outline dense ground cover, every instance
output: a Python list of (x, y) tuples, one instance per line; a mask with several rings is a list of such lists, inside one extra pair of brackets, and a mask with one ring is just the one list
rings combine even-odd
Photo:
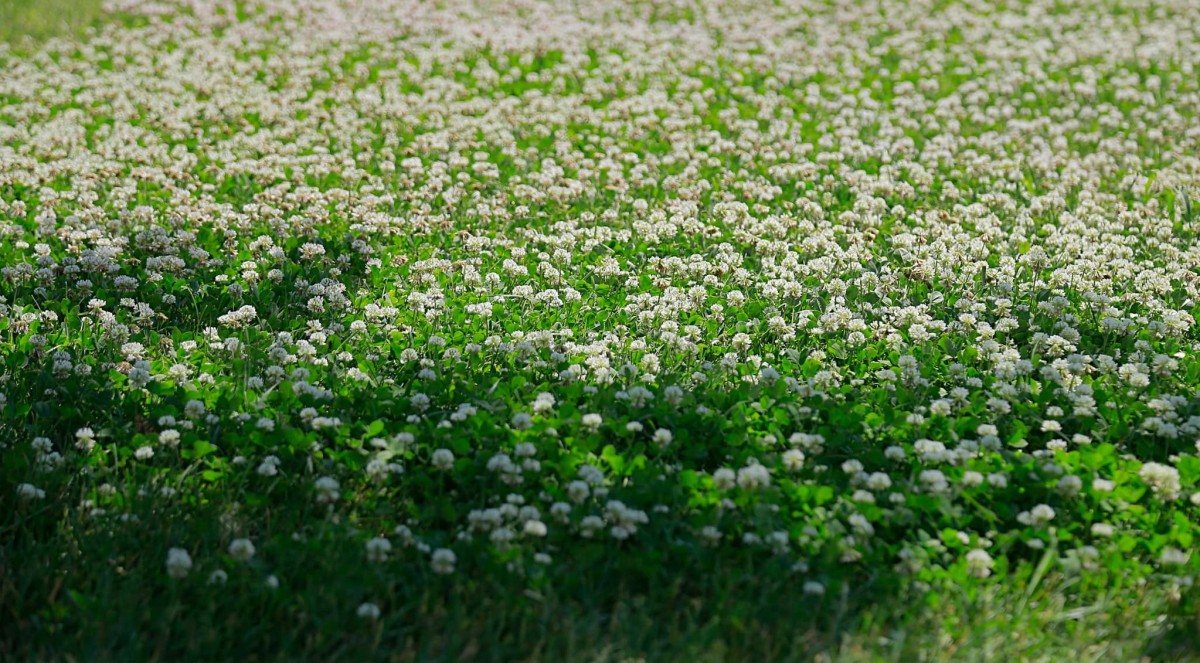
[(1129, 2), (349, 2), (179, 3), (121, 0), (107, 23), (83, 36), (0, 46), (0, 647), (5, 660), (811, 660), (1123, 660), (1197, 657), (1200, 394), (1198, 195), (1200, 174), (1200, 6), (1188, 0)]

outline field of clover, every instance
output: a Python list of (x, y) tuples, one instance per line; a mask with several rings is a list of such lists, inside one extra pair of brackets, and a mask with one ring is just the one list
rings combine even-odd
[(12, 660), (798, 660), (986, 660), (1056, 641), (1081, 660), (1134, 660), (1150, 640), (1197, 633), (1200, 502), (1200, 4), (1192, 0), (692, 1), (116, 0), (86, 33), (0, 46), (0, 658)]

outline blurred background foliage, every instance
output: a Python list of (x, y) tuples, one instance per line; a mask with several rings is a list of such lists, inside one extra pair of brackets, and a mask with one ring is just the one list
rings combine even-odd
[(56, 36), (71, 36), (80, 34), (90, 25), (94, 24), (102, 13), (102, 0), (0, 0), (0, 40), (18, 48), (22, 43), (37, 42)]

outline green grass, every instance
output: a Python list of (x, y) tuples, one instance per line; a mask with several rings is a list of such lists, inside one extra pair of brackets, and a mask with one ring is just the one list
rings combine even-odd
[(102, 13), (102, 0), (0, 0), (0, 41), (16, 45), (31, 42), (39, 42), (51, 37), (68, 37), (80, 35), (85, 28), (97, 21)]

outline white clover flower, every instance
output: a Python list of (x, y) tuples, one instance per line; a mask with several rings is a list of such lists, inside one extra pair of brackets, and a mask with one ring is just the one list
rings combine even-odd
[(535, 414), (545, 415), (553, 410), (557, 401), (554, 396), (547, 392), (540, 392), (532, 403), (531, 408)]
[(316, 501), (321, 504), (332, 504), (340, 499), (340, 485), (338, 481), (332, 477), (327, 476), (323, 476), (314, 481), (314, 488), (316, 492)]
[(653, 436), (654, 443), (660, 447), (665, 447), (671, 444), (674, 438), (673, 434), (670, 430), (663, 428), (657, 428)]
[(428, 395), (422, 393), (416, 393), (410, 399), (410, 403), (414, 409), (415, 409), (419, 412), (424, 412), (429, 408), (432, 402)]
[(716, 487), (722, 490), (727, 490), (733, 487), (736, 483), (737, 479), (737, 475), (732, 469), (726, 468), (721, 468), (713, 472), (712, 478)]
[(434, 551), (431, 557), (433, 568), (433, 572), (445, 575), (447, 574), (454, 573), (456, 563), (458, 563), (458, 557), (454, 554), (454, 550), (447, 548), (440, 548)]
[(366, 546), (367, 559), (372, 562), (383, 562), (387, 560), (392, 550), (392, 544), (388, 539), (381, 537), (375, 537), (367, 541)]
[(517, 430), (527, 430), (532, 427), (533, 423), (532, 416), (528, 413), (521, 412), (516, 414), (512, 418), (512, 427)]
[(1056, 488), (1059, 493), (1066, 497), (1073, 497), (1079, 494), (1082, 489), (1083, 485), (1082, 479), (1073, 475), (1065, 475), (1058, 482)]
[(186, 416), (191, 419), (198, 419), (206, 413), (206, 405), (201, 401), (193, 399), (186, 403), (184, 411)]
[(1181, 489), (1180, 476), (1178, 470), (1171, 466), (1154, 462), (1144, 463), (1139, 472), (1139, 476), (1151, 489), (1154, 494), (1161, 499), (1168, 501), (1174, 500), (1179, 496)]
[(1028, 511), (1021, 512), (1018, 516), (1018, 521), (1024, 524), (1035, 526), (1042, 526), (1047, 524), (1055, 518), (1056, 514), (1053, 508), (1045, 504), (1041, 504)]
[(20, 483), (16, 489), (17, 495), (21, 498), (26, 500), (43, 499), (45, 498), (45, 491), (29, 483)]
[(1177, 565), (1184, 565), (1190, 560), (1191, 552), (1184, 551), (1171, 547), (1165, 547), (1162, 551), (1160, 557), (1160, 562), (1164, 565), (1168, 566)]
[(853, 531), (858, 535), (864, 537), (871, 537), (874, 533), (874, 528), (870, 522), (861, 513), (853, 513), (848, 519), (848, 523)]
[(592, 538), (597, 530), (601, 529), (604, 525), (603, 519), (598, 516), (590, 515), (585, 517), (581, 520), (579, 525), (580, 529), (580, 534), (585, 538)]
[(373, 621), (378, 620), (381, 616), (382, 612), (379, 606), (370, 602), (364, 602), (356, 609), (356, 615), (361, 618)]
[(986, 578), (990, 576), (994, 567), (995, 562), (985, 549), (975, 548), (967, 553), (966, 558), (969, 573), (974, 577), (979, 578)]
[(770, 472), (766, 467), (760, 464), (756, 460), (751, 459), (750, 463), (737, 471), (737, 484), (744, 489), (751, 490), (763, 488), (770, 484)]
[(256, 553), (255, 545), (248, 539), (242, 538), (232, 540), (228, 547), (228, 553), (234, 558), (240, 561), (247, 561), (254, 557)]
[(266, 477), (275, 477), (278, 473), (278, 467), (281, 461), (275, 456), (271, 455), (264, 458), (258, 466), (256, 470), (257, 474)]
[(571, 505), (567, 503), (559, 501), (560, 502), (554, 502), (551, 506), (550, 512), (556, 521), (562, 524), (567, 524), (569, 521), (569, 515), (572, 509)]
[(603, 421), (602, 417), (598, 414), (592, 413), (582, 415), (581, 423), (585, 429), (586, 429), (590, 432), (596, 432), (599, 428)]
[(866, 483), (867, 487), (873, 491), (882, 491), (890, 488), (893, 484), (891, 479), (886, 473), (880, 472), (874, 472), (868, 476)]
[(453, 469), (455, 459), (454, 455), (449, 449), (439, 448), (432, 453), (431, 460), (431, 464), (436, 468), (443, 471)]
[(922, 485), (928, 492), (936, 494), (945, 492), (949, 489), (949, 484), (944, 474), (940, 470), (922, 470), (918, 477)]
[(168, 551), (166, 562), (166, 567), (168, 575), (173, 578), (181, 579), (187, 576), (190, 572), (193, 566), (193, 561), (190, 555), (185, 549), (172, 547)]
[(982, 437), (999, 435), (998, 428), (992, 424), (980, 424), (976, 429), (976, 434)]
[(514, 450), (514, 455), (519, 458), (531, 458), (537, 454), (537, 446), (528, 442), (517, 444)]
[(76, 440), (76, 447), (81, 451), (85, 453), (90, 453), (95, 446), (95, 434), (91, 428), (85, 427), (77, 430), (75, 434)]
[(257, 319), (258, 314), (255, 308), (249, 305), (246, 305), (237, 310), (229, 312), (219, 317), (218, 321), (221, 325), (237, 329), (247, 327)]
[(803, 452), (798, 449), (789, 449), (782, 454), (781, 458), (785, 468), (792, 472), (797, 472), (802, 469), (805, 461), (805, 456)]
[(576, 503), (581, 503), (588, 498), (591, 492), (590, 488), (587, 482), (580, 480), (576, 480), (569, 483), (567, 487), (567, 492), (570, 499)]

